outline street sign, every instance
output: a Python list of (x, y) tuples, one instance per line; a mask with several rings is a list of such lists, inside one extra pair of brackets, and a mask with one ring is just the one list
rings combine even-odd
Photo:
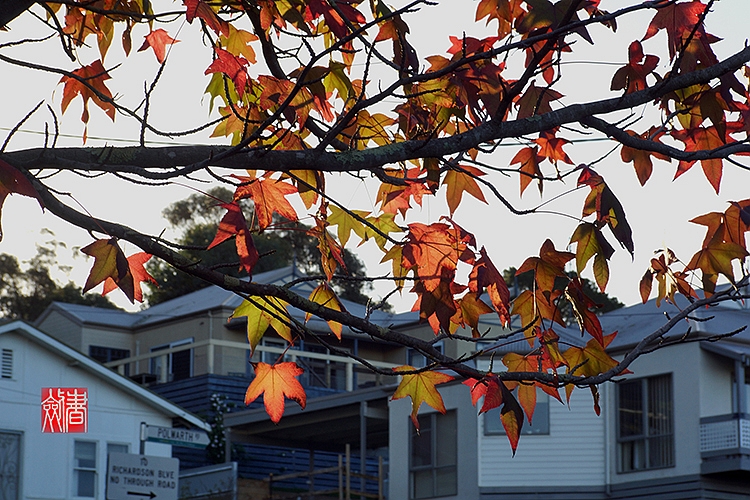
[(108, 458), (106, 496), (106, 500), (178, 500), (179, 460), (174, 458), (149, 456), (123, 453), (109, 453)]
[(197, 448), (205, 448), (209, 443), (208, 435), (203, 431), (164, 427), (149, 425), (143, 425), (141, 441), (159, 442), (179, 446)]

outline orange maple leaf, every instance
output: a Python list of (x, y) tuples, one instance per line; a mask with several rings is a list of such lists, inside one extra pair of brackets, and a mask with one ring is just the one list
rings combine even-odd
[[(697, 151), (710, 151), (724, 146), (725, 142), (721, 137), (715, 126), (709, 127), (698, 127), (687, 130), (680, 130), (672, 132), (671, 136), (684, 143), (686, 152)], [(709, 158), (700, 160), (704, 174), (718, 195), (719, 191), (723, 170), (723, 160), (720, 158)], [(695, 160), (690, 161), (680, 160), (674, 179), (676, 179), (689, 170), (695, 162)], [(733, 142), (729, 137), (729, 142)]]
[(95, 261), (90, 272), (82, 292), (85, 293), (104, 281), (110, 277), (114, 282), (125, 294), (132, 304), (135, 299), (135, 288), (133, 275), (131, 274), (129, 262), (120, 248), (115, 237), (108, 240), (104, 239), (99, 239), (87, 246), (81, 249), (81, 252), (95, 258)]
[[(127, 260), (134, 284), (134, 301), (143, 302), (143, 295), (141, 285), (144, 282), (149, 282), (158, 287), (157, 281), (145, 270), (144, 264), (153, 256), (145, 252), (138, 252), (128, 257)], [(105, 279), (102, 296), (107, 294), (119, 286), (110, 276)]]
[(469, 166), (461, 166), (458, 170), (454, 169), (449, 169), (443, 180), (443, 185), (447, 186), (446, 191), (446, 196), (451, 216), (460, 204), (464, 192), (468, 193), (480, 201), (487, 203), (481, 190), (477, 182), (474, 177), (482, 176), (486, 174), (479, 169)]
[(541, 196), (543, 189), (543, 175), (540, 169), (539, 164), (544, 158), (538, 154), (538, 147), (527, 147), (520, 150), (513, 158), (510, 163), (512, 164), (521, 163), (519, 168), (520, 190), (522, 196), (525, 190), (535, 177), (538, 181), (538, 188)]
[(164, 63), (166, 56), (166, 46), (177, 43), (180, 41), (169, 36), (169, 35), (165, 30), (160, 28), (151, 32), (143, 37), (145, 38), (143, 45), (137, 51), (146, 51), (149, 47), (153, 49), (155, 55), (159, 63)]
[[(419, 373), (407, 374), (403, 374), (402, 379), (392, 397), (392, 400), (400, 399), (409, 396), (412, 401), (412, 409), (411, 418), (417, 431), (419, 431), (419, 424), (417, 416), (420, 407), (423, 402), (442, 413), (446, 412), (442, 397), (438, 391), (436, 385), (454, 380), (452, 376), (436, 371), (424, 371)], [(408, 365), (404, 365), (392, 369), (397, 373), (407, 371), (417, 370), (413, 367)]]
[(59, 82), (64, 84), (61, 105), (63, 114), (72, 100), (77, 96), (81, 96), (83, 103), (83, 110), (81, 119), (86, 125), (84, 129), (83, 142), (87, 140), (87, 124), (89, 120), (88, 101), (92, 101), (104, 111), (114, 121), (116, 111), (111, 93), (104, 83), (110, 77), (99, 59), (98, 60), (88, 65), (73, 71), (71, 76), (63, 76)]
[(331, 280), (339, 264), (345, 271), (346, 267), (343, 257), (343, 248), (327, 230), (328, 222), (324, 218), (316, 217), (316, 226), (308, 231), (307, 234), (318, 239), (318, 249), (321, 255), (321, 264), (324, 272), (328, 280)]
[(439, 222), (428, 225), (417, 223), (409, 224), (408, 242), (404, 245), (403, 250), (404, 267), (410, 268), (416, 267), (418, 276), (424, 285), (426, 291), (430, 292), (437, 288), (446, 270), (449, 273), (455, 272), (458, 261), (461, 260), (467, 250), (466, 244), (458, 239), (448, 224)]
[(304, 373), (303, 369), (293, 362), (286, 362), (270, 365), (262, 362), (252, 363), (255, 370), (255, 377), (248, 387), (245, 397), (245, 404), (248, 405), (263, 394), (266, 411), (273, 422), (278, 423), (283, 415), (285, 408), (285, 398), (295, 400), (303, 410), (306, 404), (306, 393), (296, 377)]
[[(639, 182), (643, 186), (650, 177), (653, 169), (652, 156), (661, 160), (671, 162), (671, 158), (661, 153), (635, 149), (624, 145), (621, 150), (621, 159), (625, 162), (633, 162)], [(649, 130), (640, 135), (633, 131), (629, 130), (626, 131), (629, 135), (646, 140), (651, 140), (660, 144), (659, 138), (665, 134), (665, 132), (652, 126)]]
[(285, 196), (296, 193), (297, 189), (293, 185), (279, 180), (250, 177), (234, 176), (243, 183), (237, 187), (234, 196), (234, 201), (250, 197), (253, 201), (260, 231), (272, 225), (274, 212), (291, 221), (296, 221), (298, 215)]
[(539, 257), (528, 257), (516, 272), (517, 276), (529, 271), (534, 271), (535, 282), (540, 290), (546, 292), (553, 292), (556, 277), (567, 277), (564, 270), (565, 264), (574, 257), (574, 254), (567, 252), (560, 252), (554, 249), (554, 244), (547, 238), (541, 247)]

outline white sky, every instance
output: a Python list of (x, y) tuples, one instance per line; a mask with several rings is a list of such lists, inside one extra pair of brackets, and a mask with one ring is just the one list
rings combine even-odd
[[(606, 236), (618, 250), (610, 262), (611, 276), (607, 291), (629, 305), (639, 301), (638, 284), (654, 251), (669, 245), (686, 263), (703, 240), (704, 228), (686, 221), (709, 211), (725, 211), (727, 201), (750, 198), (743, 171), (726, 163), (719, 197), (704, 178), (699, 164), (672, 183), (677, 163), (655, 162), (652, 179), (641, 189), (630, 164), (621, 163), (618, 150), (596, 166), (622, 203), (633, 229), (636, 252), (633, 261), (606, 230)], [(487, 206), (465, 196), (455, 215), (456, 222), (476, 234), (480, 245), (485, 245), (498, 268), (520, 266), (526, 256), (536, 255), (545, 238), (551, 238), (558, 249), (564, 249), (578, 222), (560, 215), (540, 214), (519, 218), (511, 214), (486, 191)], [(163, 130), (185, 130), (202, 124), (209, 114), (203, 91), (210, 78), (202, 74), (211, 61), (211, 52), (200, 45), (197, 25), (164, 25), (171, 35), (183, 40), (171, 50), (169, 63), (152, 102), (152, 124)], [(79, 203), (95, 216), (125, 223), (145, 233), (158, 234), (168, 225), (160, 216), (163, 207), (194, 192), (181, 184), (149, 189), (113, 179), (89, 180), (66, 174), (52, 183), (56, 189), (72, 192)], [(592, 61), (625, 64), (629, 42), (642, 38), (652, 14), (648, 13), (620, 24), (616, 34), (598, 25), (589, 29), (597, 45), (592, 47), (577, 37), (573, 54), (565, 56), (564, 77), (557, 89), (567, 95), (561, 102), (569, 105), (578, 99), (610, 98), (609, 83), (618, 66), (587, 64)], [(80, 98), (73, 102), (64, 116), (59, 115), (62, 87), (56, 85), (60, 77), (1, 64), (3, 96), (0, 118), (0, 143), (11, 128), (42, 99), (58, 114), (64, 136), (59, 139), (58, 146), (81, 146)], [(40, 231), (48, 227), (71, 248), (84, 246), (92, 241), (88, 234), (41, 212), (35, 201), (12, 195), (5, 202), (2, 221), (4, 238), (0, 250), (26, 260), (35, 253), (35, 244), (50, 239)], [(411, 25), (411, 40), (421, 57), (443, 53), (451, 46), (447, 35), (487, 36), (482, 26), (473, 24), (476, 1), (453, 2), (444, 8), (429, 8), (405, 20)], [(713, 46), (720, 59), (743, 48), (747, 31), (746, 0), (719, 0), (708, 20), (708, 31), (725, 39)], [(158, 67), (152, 52), (135, 53), (112, 73), (108, 86), (125, 104), (134, 106), (142, 96), (143, 82), (152, 78)], [(89, 146), (129, 144), (139, 136), (137, 124), (119, 115), (113, 125), (100, 109), (90, 103)], [(356, 209), (373, 210), (377, 186), (331, 176), (327, 186), (339, 201)], [(57, 39), (34, 48), (3, 52), (8, 55), (54, 66), (73, 68), (63, 56)], [(42, 109), (14, 136), (8, 150), (43, 146), (44, 121), (51, 122), (50, 114)], [(518, 198), (518, 177), (493, 177), (498, 188), (516, 208), (531, 208), (541, 201), (534, 185), (530, 186), (522, 199)], [(38, 22), (27, 14), (12, 23), (10, 32), (0, 32), (0, 43), (41, 34)], [(61, 263), (74, 265), (69, 278), (82, 285), (92, 263), (80, 252), (58, 251)], [(607, 142), (565, 147), (576, 163), (590, 163), (614, 146)], [(435, 199), (425, 198), (423, 208), (412, 211), (416, 221), (433, 222), (447, 213), (443, 190)], [(579, 215), (586, 192), (582, 190), (547, 205), (548, 210)], [(372, 274), (386, 274), (390, 266), (378, 266), (381, 255), (372, 241), (357, 250)], [(644, 43), (644, 51), (662, 57), (657, 71), (663, 74), (668, 67), (664, 32)], [(151, 136), (151, 145), (201, 143), (209, 142), (206, 134), (172, 140)], [(519, 147), (500, 147), (491, 163), (505, 168)], [(121, 60), (122, 50), (116, 38), (104, 63), (108, 68)], [(573, 177), (566, 186), (545, 187), (545, 199), (575, 186)], [(139, 47), (147, 28), (139, 26), (133, 36), (133, 51)], [(410, 309), (414, 296), (392, 301), (398, 310)], [(627, 2), (602, 0), (602, 9), (614, 10)], [(118, 305), (132, 307), (118, 290), (111, 295)], [(96, 59), (95, 52), (84, 52), (81, 58), (85, 65)], [(641, 132), (650, 126), (646, 118), (633, 127)], [(126, 255), (137, 250), (125, 244)], [(520, 71), (511, 67), (508, 78)], [(583, 275), (591, 278), (590, 266)], [(636, 117), (643, 109), (632, 110)]]

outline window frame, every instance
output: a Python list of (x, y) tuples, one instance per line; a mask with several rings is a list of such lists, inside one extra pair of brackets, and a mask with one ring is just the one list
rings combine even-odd
[[(674, 389), (672, 372), (645, 377), (625, 379), (617, 383), (615, 397), (616, 409), (615, 413), (616, 425), (617, 459), (617, 474), (625, 474), (676, 467), (674, 411)], [(640, 421), (641, 433), (623, 436), (622, 419), (622, 395), (623, 387), (630, 384), (640, 384), (640, 410), (641, 416)], [(654, 433), (649, 422), (650, 418), (656, 418), (650, 396), (652, 385), (660, 379), (667, 382), (663, 388), (667, 388), (666, 401), (657, 402), (657, 404), (667, 404), (668, 415), (660, 418), (667, 418), (668, 432)], [(652, 464), (651, 446), (657, 439), (668, 439), (667, 459), (663, 462)], [(623, 458), (625, 445), (633, 445), (631, 453), (635, 458), (631, 458), (631, 462), (641, 461), (641, 466), (626, 464)], [(639, 460), (634, 454), (641, 455)]]
[(9, 348), (2, 348), (1, 352), (0, 369), (0, 379), (7, 380), (14, 380), (14, 354), (13, 349)]
[[(550, 402), (549, 395), (538, 388), (536, 404), (531, 425), (526, 419), (521, 430), (521, 435), (537, 436), (546, 436), (550, 435)], [(505, 436), (506, 432), (500, 421), (500, 407), (496, 407), (488, 411), (483, 414), (484, 421), (483, 430), (485, 436)], [(497, 421), (499, 427), (495, 426)], [(487, 425), (489, 421), (492, 425)]]
[[(76, 498), (98, 498), (98, 457), (99, 447), (97, 441), (83, 440), (74, 440), (73, 453), (73, 467), (72, 496)], [(77, 461), (79, 460), (76, 449), (79, 444), (92, 444), (94, 447), (93, 461), (94, 463), (93, 467), (88, 467), (80, 466)], [(82, 472), (93, 472), (93, 496), (88, 496), (80, 495), (79, 474)]]
[[(177, 380), (183, 380), (194, 376), (194, 350), (193, 348), (175, 353), (171, 353), (167, 354), (167, 382), (171, 382)], [(174, 358), (175, 354), (179, 355), (187, 352), (189, 364), (187, 377), (175, 378), (175, 367)], [(176, 341), (151, 347), (149, 352), (154, 353), (160, 351), (194, 343), (194, 338), (190, 337)], [(160, 373), (161, 356), (150, 358), (149, 368), (151, 373), (158, 377)]]
[[(408, 424), (410, 429), (408, 462), (409, 470), (409, 498), (414, 500), (454, 496), (458, 495), (458, 414), (455, 410), (449, 410), (444, 414), (434, 412), (423, 414), (418, 417), (420, 421), (421, 435), (417, 434), (410, 419)], [(452, 418), (453, 441), (448, 447), (450, 452), (452, 447), (452, 463), (439, 464), (440, 458), (445, 455), (440, 450), (442, 441), (442, 448), (446, 447), (444, 435), (438, 436), (439, 420), (446, 424), (448, 418)], [(415, 439), (423, 439), (425, 434), (429, 434), (430, 463), (425, 465), (414, 465)], [(431, 494), (417, 497), (415, 475), (416, 473), (431, 472), (432, 482)], [(450, 492), (438, 493), (439, 483), (439, 472), (446, 472), (450, 475), (452, 470), (453, 476), (453, 484)], [(423, 425), (429, 420), (429, 425)]]

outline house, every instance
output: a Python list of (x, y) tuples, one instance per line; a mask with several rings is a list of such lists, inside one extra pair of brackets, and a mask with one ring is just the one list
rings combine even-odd
[[(750, 378), (746, 375), (750, 359), (750, 331), (744, 330), (726, 339), (719, 336), (750, 325), (750, 308), (733, 303), (696, 311), (662, 338), (662, 347), (636, 360), (631, 366), (632, 373), (600, 387), (601, 418), (594, 413), (591, 394), (584, 389), (574, 390), (569, 404), (561, 404), (540, 392), (533, 423), (525, 426), (514, 457), (495, 410), (478, 416), (465, 387), (457, 383), (439, 386), (448, 413), (440, 414), (423, 404), (420, 414), (421, 433), (417, 436), (409, 419), (409, 400), (392, 401), (389, 406), (390, 498), (522, 499), (526, 498), (565, 499), (731, 499), (750, 498), (750, 421), (749, 412)], [(662, 326), (674, 306), (649, 302), (606, 313), (600, 318), (605, 332), (620, 332), (607, 350), (615, 358), (624, 356), (641, 338)], [(575, 339), (567, 333), (565, 340), (575, 345)]]
[[(0, 349), (2, 364), (0, 374), (0, 499), (34, 499), (105, 498), (106, 466), (109, 453), (140, 453), (140, 423), (167, 427), (180, 426), (207, 430), (208, 426), (199, 418), (48, 335), (20, 320), (0, 324)], [(171, 458), (173, 448), (168, 444), (145, 442), (145, 455)], [(60, 404), (62, 397), (66, 397), (70, 418), (65, 420)], [(66, 420), (68, 433), (61, 432)]]
[[(243, 300), (239, 296), (215, 286), (205, 288), (134, 313), (70, 304), (54, 303), (40, 315), (35, 324), (40, 329), (190, 411), (211, 418), (209, 404), (212, 394), (223, 394), (235, 408), (225, 419), (236, 444), (242, 447), (239, 453), (254, 460), (239, 459), (240, 474), (258, 479), (300, 470), (308, 470), (311, 459), (324, 466), (334, 464), (338, 454), (345, 454), (347, 444), (352, 451), (352, 463), (356, 470), (364, 470), (368, 463), (377, 468), (377, 456), (388, 458), (382, 447), (387, 445), (387, 401), (396, 380), (395, 376), (375, 375), (350, 358), (332, 351), (312, 338), (298, 338), (292, 348), (271, 332), (267, 333), (250, 358), (245, 318), (228, 319)], [(246, 423), (268, 419), (261, 402), (257, 402), (245, 411), (244, 394), (252, 378), (251, 361), (273, 362), (280, 358), (297, 362), (306, 372), (299, 378), (307, 393), (308, 408), (303, 415), (312, 415), (310, 408), (326, 408), (328, 412), (345, 417), (335, 429), (338, 440), (303, 438), (298, 428), (292, 442), (281, 433), (272, 440), (268, 432), (263, 435), (245, 430), (248, 426), (258, 430), (259, 426)], [(422, 356), (399, 345), (382, 342), (347, 327), (343, 329), (341, 342), (335, 338), (324, 321), (312, 317), (306, 326), (341, 351), (352, 352), (384, 370), (407, 363), (419, 366), (426, 362)], [(293, 265), (253, 276), (255, 282), (279, 284), (293, 283), (293, 290), (307, 297), (318, 284), (305, 279)], [(370, 320), (385, 325), (398, 325), (402, 330), (430, 338), (433, 334), (429, 327), (419, 323), (417, 313), (395, 314), (375, 310), (370, 312)], [(205, 466), (206, 457), (197, 451), (174, 449), (174, 456), (180, 458), (182, 467)], [(342, 301), (347, 311), (363, 317), (366, 313), (365, 305)], [(297, 420), (291, 407), (280, 426), (285, 428)], [(290, 313), (295, 320), (305, 322), (305, 313), (291, 308)], [(437, 345), (455, 356), (452, 343)]]

